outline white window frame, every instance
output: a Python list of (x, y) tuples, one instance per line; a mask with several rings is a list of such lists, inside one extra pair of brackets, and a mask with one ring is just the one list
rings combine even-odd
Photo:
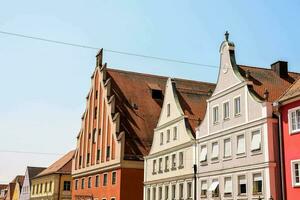
[[(297, 121), (297, 111), (298, 109), (300, 113), (300, 106), (297, 107), (293, 108), (288, 110), (288, 118), (289, 134), (292, 135), (298, 133), (300, 133), (300, 125), (298, 128), (298, 123), (300, 123), (300, 122)], [(293, 131), (292, 124), (292, 113), (295, 113), (295, 121), (296, 129), (294, 130)]]
[(161, 132), (160, 133), (160, 145), (163, 145), (164, 135), (163, 131)]
[(154, 159), (152, 161), (152, 174), (155, 174), (156, 172), (156, 171), (157, 165), (156, 167), (157, 163), (157, 161), (158, 160)]
[[(248, 193), (248, 183), (247, 174), (237, 174), (237, 195), (240, 196), (246, 196)], [(245, 177), (246, 187), (246, 193), (241, 193), (240, 190), (240, 186), (239, 182), (240, 184), (239, 179), (240, 181), (239, 177)]]
[[(223, 157), (226, 161), (226, 159), (230, 159), (232, 156), (232, 140), (229, 136), (229, 138), (224, 138), (223, 141)], [(230, 153), (227, 157), (225, 154), (226, 154), (226, 150), (225, 141), (228, 140), (229, 140), (230, 146)]]
[[(211, 160), (215, 161), (219, 159), (220, 149), (220, 145), (218, 141), (213, 141), (211, 144)], [(218, 155), (214, 156), (214, 147), (213, 149), (214, 144), (217, 144), (217, 154)]]
[(186, 194), (187, 192), (187, 197), (188, 199), (192, 199), (193, 194), (192, 196), (193, 190), (193, 185), (191, 181), (189, 181), (188, 183), (187, 181), (187, 188), (186, 186), (187, 190)]
[(183, 151), (179, 152), (179, 156), (178, 154), (179, 160), (179, 167), (182, 168), (184, 167), (184, 152)]
[[(231, 101), (227, 100), (223, 102), (222, 105), (223, 116), (223, 120), (226, 120), (230, 119), (230, 102)], [(225, 111), (226, 113), (225, 105), (228, 105), (228, 114), (226, 117), (226, 115)]]
[[(246, 146), (247, 142), (246, 141), (246, 137), (244, 133), (240, 134), (239, 133), (236, 137), (236, 155), (238, 156), (242, 156), (246, 154), (246, 148), (247, 150)], [(243, 136), (244, 140), (244, 147), (243, 152), (238, 152), (239, 148), (239, 139), (237, 139), (241, 136)]]
[[(292, 187), (300, 187), (300, 159), (296, 160), (291, 160), (291, 173)], [(295, 164), (298, 164), (299, 170), (298, 168), (299, 173), (298, 171), (299, 175), (299, 180), (298, 184), (296, 181), (295, 168), (295, 166), (294, 168)]]
[[(264, 181), (263, 172), (261, 171), (256, 171), (258, 172), (253, 172), (251, 175), (252, 187), (252, 191), (251, 191), (253, 195), (259, 195), (263, 194), (264, 190)], [(255, 193), (257, 194), (253, 193), (254, 187), (254, 175), (257, 175), (255, 174), (260, 174), (262, 181), (262, 187), (261, 191), (263, 192), (259, 193)]]
[[(225, 176), (223, 180), (224, 180), (224, 192), (224, 196), (228, 197), (233, 195), (233, 177), (231, 176)], [(225, 193), (226, 181), (225, 180), (228, 178), (230, 178), (231, 186), (231, 192), (229, 193)]]
[[(206, 180), (201, 180), (200, 183), (200, 195), (202, 198), (207, 196), (208, 190), (208, 181)], [(206, 191), (205, 193), (207, 194), (202, 194), (202, 191), (204, 191), (203, 185), (205, 184), (206, 186), (205, 192)]]
[[(208, 157), (207, 152), (208, 154), (207, 149), (208, 149), (206, 144), (202, 144), (200, 147), (200, 152), (199, 159), (200, 163), (206, 163), (208, 159)], [(201, 158), (205, 155), (201, 155), (203, 154), (207, 154), (205, 156), (205, 160), (204, 158)], [(205, 152), (203, 153), (201, 152), (205, 149), (206, 149), (206, 153)]]
[[(258, 153), (262, 151), (262, 143), (263, 145), (262, 140), (262, 131), (259, 127), (258, 129), (255, 129), (251, 130), (251, 139), (250, 143), (251, 147), (250, 145), (251, 149), (250, 147), (252, 153), (254, 153), (258, 152)], [(253, 136), (255, 132), (256, 132), (259, 131), (260, 137), (260, 148), (258, 149), (253, 149), (252, 145), (253, 147), (252, 141), (253, 143)]]
[[(212, 108), (212, 118), (213, 124), (218, 124), (219, 122), (219, 105), (214, 105)], [(216, 111), (216, 116), (215, 113), (215, 108), (217, 112)]]
[[(241, 96), (240, 95), (235, 97), (234, 96), (233, 102), (234, 116), (236, 116), (236, 117), (241, 115)], [(237, 112), (236, 105), (236, 100), (239, 99), (239, 112)]]

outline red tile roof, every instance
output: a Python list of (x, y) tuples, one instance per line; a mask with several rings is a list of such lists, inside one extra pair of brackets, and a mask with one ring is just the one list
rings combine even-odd
[(34, 177), (39, 177), (51, 174), (71, 174), (72, 166), (72, 161), (74, 154), (75, 151), (73, 150), (71, 151), (62, 157), (51, 165), (36, 176)]
[[(152, 142), (154, 129), (157, 125), (158, 120), (161, 110), (163, 99), (160, 100), (152, 98), (151, 89), (161, 90), (163, 95), (168, 77), (166, 77), (111, 69), (107, 69), (107, 73), (112, 80), (112, 85), (113, 91), (116, 97), (116, 108), (121, 117), (120, 132), (125, 131), (125, 159), (132, 160), (138, 160), (143, 159), (143, 156), (147, 155), (150, 149)], [(207, 94), (210, 89), (214, 89), (214, 84), (178, 79), (174, 79), (179, 96), (181, 106), (188, 118), (188, 122), (192, 129), (198, 124), (198, 119), (202, 120), (205, 112)]]
[(278, 100), (280, 102), (284, 102), (291, 99), (295, 97), (299, 97), (300, 95), (300, 78), (298, 78), (298, 80), (294, 82), (294, 84), (289, 87), (285, 92)]
[[(240, 74), (246, 79), (246, 71), (250, 72), (248, 80), (252, 83), (252, 88), (250, 85), (250, 89), (256, 94), (259, 99), (269, 101), (267, 102), (272, 102), (278, 99), (285, 91), (288, 88), (300, 77), (300, 73), (289, 72), (287, 77), (283, 78), (282, 78), (278, 75), (271, 69), (262, 68), (246, 66), (244, 65), (238, 65)], [(268, 94), (269, 92), (268, 97), (267, 99), (264, 98), (264, 94), (266, 90), (267, 88)]]

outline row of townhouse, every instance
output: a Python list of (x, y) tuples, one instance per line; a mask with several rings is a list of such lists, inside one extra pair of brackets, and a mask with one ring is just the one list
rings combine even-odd
[(118, 70), (109, 68), (102, 62), (104, 50), (100, 50), (96, 57), (96, 66), (91, 78), (91, 87), (86, 99), (86, 109), (82, 117), (82, 125), (77, 138), (77, 145), (73, 159), (72, 172), (72, 200), (167, 200), (192, 199), (199, 200), (218, 199), (237, 200), (260, 199), (288, 200), (298, 199), (295, 193), (300, 185), (299, 164), (300, 154), (296, 134), (300, 129), (300, 102), (290, 104), (293, 95), (294, 100), (298, 98), (300, 83), (296, 84), (300, 74), (289, 72), (287, 62), (279, 61), (271, 65), (271, 69), (238, 65), (235, 59), (235, 45), (228, 40), (228, 33), (220, 47), (220, 67), (216, 84)]
[(72, 160), (74, 155), (74, 151), (71, 151), (65, 155), (46, 168), (42, 167), (26, 167), (25, 175), (19, 175), (14, 178), (8, 185), (0, 185), (0, 199), (3, 200), (71, 200), (72, 184), (71, 178)]

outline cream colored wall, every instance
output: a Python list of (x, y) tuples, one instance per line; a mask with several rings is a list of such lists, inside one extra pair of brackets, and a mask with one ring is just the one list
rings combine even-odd
[[(216, 89), (211, 97), (208, 101), (207, 112), (204, 120), (198, 128), (197, 133), (197, 140), (198, 190), (198, 199), (200, 199), (201, 184), (201, 180), (206, 180), (208, 183), (208, 188), (215, 177), (219, 180), (220, 197), (224, 199), (224, 177), (232, 177), (233, 196), (228, 199), (238, 199), (237, 191), (238, 187), (237, 180), (237, 175), (243, 174), (246, 175), (248, 183), (248, 192), (245, 199), (250, 199), (256, 197), (251, 194), (252, 184), (252, 173), (257, 172), (262, 173), (263, 179), (263, 194), (266, 198), (270, 195), (269, 190), (270, 186), (268, 177), (269, 175), (268, 166), (269, 168), (268, 157), (267, 116), (270, 116), (270, 106), (257, 100), (250, 92), (246, 82), (241, 78), (239, 74), (234, 73), (234, 69), (232, 61), (230, 57), (229, 50), (235, 50), (226, 41), (222, 43), (220, 50), (220, 67), (218, 80)], [(261, 130), (261, 150), (255, 153), (251, 151), (251, 133), (255, 130)], [(245, 147), (246, 151), (244, 155), (237, 155), (237, 136), (244, 133), (245, 139)], [(218, 142), (219, 146), (219, 159), (216, 161), (211, 160), (212, 146), (212, 142)], [(224, 139), (231, 139), (231, 158), (224, 158)], [(241, 113), (237, 116), (234, 115), (234, 98), (238, 96), (241, 98)], [(223, 120), (223, 103), (229, 100), (230, 110), (230, 114), (229, 119)], [(200, 162), (201, 146), (207, 145), (207, 162)], [(219, 122), (216, 124), (213, 123), (213, 106), (219, 105)], [(212, 199), (210, 193), (206, 199)]]
[(19, 200), (20, 196), (20, 187), (19, 183), (16, 183), (13, 195), (12, 200)]

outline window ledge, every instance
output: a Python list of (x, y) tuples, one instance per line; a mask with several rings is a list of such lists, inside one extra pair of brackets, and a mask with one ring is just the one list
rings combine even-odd
[(238, 153), (240, 154), (236, 154), (236, 157), (237, 159), (246, 157), (246, 153)]
[(232, 160), (232, 156), (228, 157), (223, 157), (223, 161), (225, 161)]
[(203, 166), (204, 166), (208, 165), (207, 161), (200, 161), (200, 165)]
[(161, 170), (158, 171), (159, 175), (160, 174), (164, 172)]
[(223, 121), (227, 121), (231, 119), (228, 117), (226, 118), (224, 118)]
[(251, 150), (251, 155), (253, 156), (262, 154), (262, 153), (261, 149), (257, 150)]
[(182, 165), (177, 168), (179, 169), (183, 169), (185, 167)]
[(165, 169), (164, 172), (169, 172), (169, 169)]
[(156, 172), (152, 172), (152, 175), (156, 175), (158, 173)]
[(292, 131), (288, 134), (292, 135), (299, 134), (300, 133), (300, 129), (297, 129)]
[(172, 167), (171, 169), (172, 171), (176, 170), (176, 167)]

